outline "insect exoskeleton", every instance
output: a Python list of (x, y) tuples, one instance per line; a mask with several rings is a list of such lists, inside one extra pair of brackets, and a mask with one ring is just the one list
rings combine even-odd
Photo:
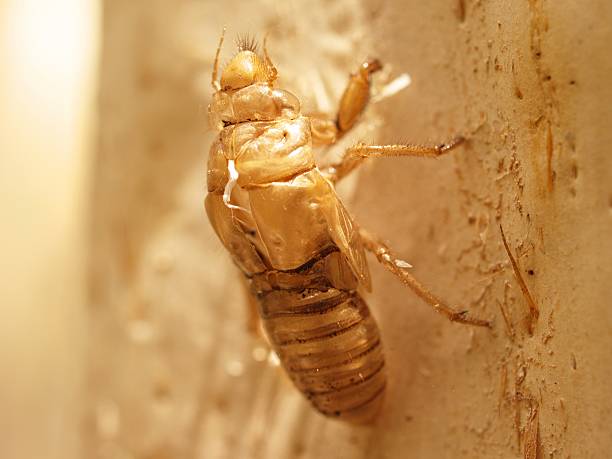
[(262, 55), (258, 54), (254, 41), (240, 40), (238, 52), (222, 71), (221, 78), (217, 81), (218, 56), (223, 40), (222, 36), (217, 52), (213, 74), (214, 97), (209, 107), (210, 121), (220, 132), (210, 150), (207, 175), (208, 189), (205, 205), (209, 219), (218, 236), (247, 280), (269, 340), (291, 380), (321, 413), (355, 422), (372, 420), (381, 405), (386, 383), (382, 345), (377, 325), (362, 297), (362, 292), (370, 290), (370, 276), (363, 249), (371, 250), (383, 265), (397, 276), (437, 310), (455, 321), (484, 325), (488, 322), (467, 318), (464, 312), (456, 312), (421, 286), (406, 270), (410, 265), (395, 258), (385, 246), (358, 229), (335, 192), (334, 183), (353, 170), (368, 156), (435, 155), (448, 151), (461, 141), (433, 147), (358, 145), (349, 150), (342, 161), (322, 170), (317, 167), (312, 151), (312, 142), (331, 144), (350, 129), (367, 104), (371, 74), (382, 67), (377, 60), (366, 61), (350, 78), (335, 119), (301, 115), (299, 100), (290, 92), (274, 87), (277, 72), (264, 46)]
[(241, 49), (221, 73), (221, 84), (209, 108), (211, 121), (222, 129), (210, 152), (208, 167), (208, 192), (205, 209), (217, 234), (250, 283), (251, 294), (255, 296), (266, 333), (283, 366), (298, 389), (324, 414), (359, 421), (371, 419), (381, 402), (385, 386), (384, 362), (380, 338), (376, 324), (359, 292), (360, 288), (369, 288), (369, 275), (363, 249), (352, 221), (330, 183), (316, 166), (313, 154), (310, 120), (301, 114), (299, 100), (287, 91), (273, 87), (275, 71), (251, 49)]

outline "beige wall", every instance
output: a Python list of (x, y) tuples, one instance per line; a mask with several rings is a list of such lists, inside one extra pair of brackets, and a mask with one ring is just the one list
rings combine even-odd
[(96, 2), (70, 1), (40, 2), (32, 0), (4, 1), (0, 5), (0, 201), (2, 211), (0, 283), (0, 458), (80, 458), (78, 429), (82, 408), (82, 384), (84, 369), (86, 316), (85, 311), (85, 208), (88, 204), (88, 176), (94, 124), (93, 105), (97, 49), (98, 11)]

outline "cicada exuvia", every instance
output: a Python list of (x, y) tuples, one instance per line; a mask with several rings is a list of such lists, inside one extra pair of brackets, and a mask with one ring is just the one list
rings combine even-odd
[(245, 277), (269, 341), (294, 384), (321, 413), (355, 422), (367, 422), (377, 413), (385, 391), (386, 380), (381, 339), (376, 322), (361, 294), (370, 290), (370, 276), (364, 252), (371, 251), (383, 265), (436, 310), (454, 321), (479, 326), (489, 326), (488, 322), (451, 308), (421, 285), (408, 271), (408, 263), (395, 257), (387, 247), (356, 225), (336, 193), (334, 185), (368, 158), (391, 156), (423, 156), (436, 157), (449, 151), (463, 142), (462, 136), (448, 143), (434, 146), (357, 144), (347, 150), (341, 160), (326, 167), (318, 167), (313, 154), (313, 144), (331, 145), (350, 130), (369, 102), (371, 75), (382, 68), (378, 59), (367, 60), (350, 77), (335, 117), (307, 116), (301, 113), (298, 97), (275, 86), (277, 72), (264, 45), (261, 55), (252, 40), (239, 40), (237, 53), (223, 69), (218, 81), (218, 64), (223, 35), (216, 53), (212, 81), (214, 93), (209, 109), (211, 123), (220, 131), (210, 150), (207, 173), (208, 193), (205, 203), (207, 214), (216, 233)]

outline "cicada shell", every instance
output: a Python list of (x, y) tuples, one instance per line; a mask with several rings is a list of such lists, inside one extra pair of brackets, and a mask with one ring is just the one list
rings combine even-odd
[(349, 148), (341, 161), (322, 170), (317, 166), (313, 153), (313, 140), (318, 144), (333, 143), (352, 127), (368, 102), (371, 75), (382, 67), (377, 60), (368, 60), (350, 77), (335, 119), (303, 116), (297, 96), (274, 85), (277, 73), (264, 47), (263, 55), (258, 54), (252, 41), (240, 41), (238, 52), (222, 71), (221, 78), (217, 81), (218, 56), (222, 38), (217, 53), (213, 75), (214, 96), (209, 108), (210, 121), (220, 132), (210, 150), (208, 162), (208, 192), (205, 209), (216, 233), (246, 278), (269, 340), (291, 380), (321, 413), (355, 422), (364, 422), (373, 418), (382, 403), (386, 383), (381, 338), (376, 322), (361, 294), (370, 289), (370, 278), (364, 248), (376, 255), (378, 261), (438, 312), (453, 321), (479, 326), (490, 326), (487, 321), (469, 317), (466, 311), (452, 308), (428, 290), (409, 273), (410, 264), (395, 257), (387, 247), (356, 226), (335, 191), (334, 184), (353, 170), (367, 157), (400, 156), (439, 156), (462, 144), (463, 137), (431, 147), (414, 145), (357, 145)]
[(353, 421), (366, 421), (372, 418), (381, 404), (385, 388), (384, 356), (377, 324), (360, 292), (369, 289), (370, 277), (362, 245), (354, 224), (330, 182), (318, 168), (313, 155), (311, 120), (300, 112), (300, 101), (290, 92), (274, 87), (275, 71), (268, 59), (259, 55), (252, 49), (241, 48), (223, 71), (209, 110), (211, 122), (221, 130), (210, 150), (208, 165), (208, 194), (205, 202), (206, 212), (218, 236), (247, 280), (250, 292), (257, 304), (266, 334), (289, 377), (306, 398), (323, 414)]

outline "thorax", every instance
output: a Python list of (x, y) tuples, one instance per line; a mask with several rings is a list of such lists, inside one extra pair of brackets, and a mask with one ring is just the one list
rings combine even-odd
[(230, 178), (228, 167), (230, 160), (238, 175), (238, 185), (245, 187), (259, 186), (276, 181), (282, 181), (314, 168), (315, 164), (311, 145), (311, 131), (309, 119), (300, 115), (298, 99), (287, 91), (272, 88), (265, 84), (256, 84), (232, 92), (220, 91), (215, 94), (209, 109), (211, 123), (221, 131), (210, 149), (208, 168), (208, 192), (218, 192), (223, 189)]

